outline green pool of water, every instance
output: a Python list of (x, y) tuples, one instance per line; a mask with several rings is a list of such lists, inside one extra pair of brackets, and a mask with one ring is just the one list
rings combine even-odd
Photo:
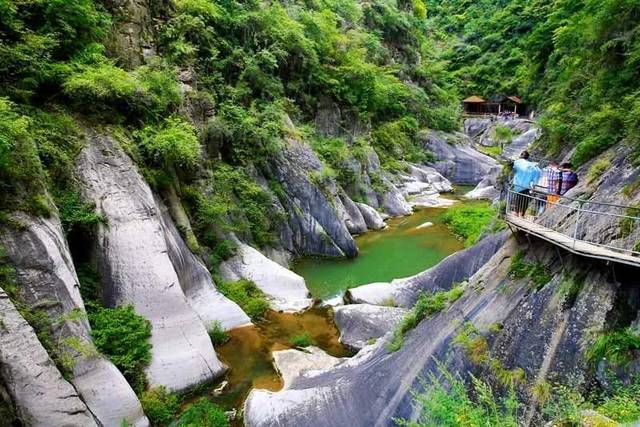
[[(355, 238), (360, 251), (357, 258), (349, 260), (334, 260), (307, 258), (296, 261), (293, 266), (293, 270), (305, 278), (309, 290), (314, 297), (324, 299), (334, 296), (351, 287), (374, 282), (385, 282), (415, 274), (433, 266), (450, 254), (463, 248), (462, 242), (453, 235), (442, 221), (441, 217), (445, 210), (440, 208), (428, 208), (417, 211), (411, 216), (391, 219), (387, 222), (388, 226), (385, 230), (369, 232)], [(433, 226), (421, 228), (417, 227), (427, 222), (433, 222)]]

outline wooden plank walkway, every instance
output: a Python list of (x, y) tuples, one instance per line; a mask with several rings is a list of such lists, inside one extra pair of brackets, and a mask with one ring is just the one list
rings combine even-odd
[(508, 212), (505, 216), (506, 222), (523, 231), (536, 236), (577, 255), (592, 258), (613, 262), (626, 264), (631, 266), (640, 267), (640, 257), (617, 251), (581, 240), (575, 240), (571, 237), (533, 222), (525, 218), (518, 217)]

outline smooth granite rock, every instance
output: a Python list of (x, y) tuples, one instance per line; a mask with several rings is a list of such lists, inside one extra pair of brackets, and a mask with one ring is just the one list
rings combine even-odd
[(514, 160), (518, 159), (522, 151), (529, 148), (540, 136), (540, 131), (536, 128), (532, 128), (512, 140), (510, 144), (504, 146), (503, 151), (501, 155), (502, 157), (510, 160)]
[(430, 131), (422, 135), (424, 147), (433, 153), (437, 159), (432, 166), (441, 174), (453, 183), (460, 184), (477, 184), (493, 169), (498, 167), (498, 163), (492, 158), (476, 150), (468, 137), (462, 134), (448, 134), (436, 131)]
[(363, 218), (368, 229), (373, 230), (379, 230), (387, 227), (380, 213), (370, 206), (363, 203), (355, 203), (361, 214)]
[(71, 427), (98, 426), (91, 413), (74, 388), (62, 376), (38, 339), (34, 331), (14, 307), (4, 290), (0, 289), (0, 376), (13, 403), (17, 416), (25, 426), (41, 427), (60, 426)]
[(242, 278), (253, 281), (269, 298), (273, 309), (288, 312), (302, 311), (312, 305), (313, 300), (309, 298), (309, 293), (302, 277), (266, 257), (257, 250), (241, 242), (237, 242), (238, 246), (237, 254), (230, 259), (220, 263), (220, 272), (225, 280), (238, 280)]
[(297, 255), (320, 255), (338, 257), (354, 257), (357, 253), (357, 248), (344, 220), (348, 215), (341, 213), (337, 207), (343, 205), (338, 198), (337, 186), (331, 178), (324, 178), (321, 189), (310, 177), (320, 175), (324, 166), (309, 146), (293, 138), (287, 138), (282, 152), (270, 159), (268, 167), (270, 178), (280, 184), (283, 190), (279, 202), (288, 219), (281, 233), (287, 250)]
[(430, 269), (411, 277), (394, 280), (390, 283), (374, 283), (348, 289), (346, 297), (349, 301), (356, 303), (364, 303), (378, 305), (383, 304), (387, 301), (393, 301), (399, 306), (408, 308), (412, 307), (418, 297), (420, 291), (426, 291), (430, 292), (447, 289), (455, 282), (460, 282), (470, 277), (480, 269), (506, 241), (508, 236), (508, 232), (501, 232), (494, 235), (487, 236), (475, 245), (462, 251), (452, 254)]
[(225, 369), (216, 356), (205, 326), (196, 312), (189, 303), (180, 285), (180, 279), (171, 259), (162, 221), (162, 213), (158, 210), (152, 192), (129, 157), (124, 153), (117, 142), (108, 136), (87, 131), (88, 143), (78, 156), (76, 173), (82, 186), (82, 193), (85, 199), (96, 204), (96, 210), (106, 217), (108, 223), (98, 226), (95, 253), (107, 304), (112, 305), (132, 304), (137, 312), (149, 320), (152, 326), (152, 361), (146, 370), (150, 386), (163, 385), (173, 391), (184, 391), (221, 375)]
[(350, 233), (355, 234), (361, 234), (367, 231), (368, 225), (362, 213), (357, 204), (350, 199), (346, 194), (340, 195), (340, 200), (344, 208), (345, 213), (347, 214), (345, 220), (345, 224)]
[(498, 189), (497, 180), (502, 168), (496, 167), (489, 172), (477, 185), (473, 190), (465, 194), (463, 197), (470, 200), (486, 199), (487, 200), (497, 200), (500, 196), (500, 190)]
[[(54, 214), (51, 218), (33, 217), (20, 213), (14, 213), (13, 220), (23, 225), (18, 229), (4, 228), (0, 230), (0, 240), (16, 273), (20, 299), (30, 307), (37, 307), (50, 319), (52, 336), (73, 360), (73, 374), (70, 380), (82, 399), (99, 422), (107, 426), (119, 426), (123, 419), (133, 426), (147, 426), (148, 422), (136, 395), (118, 369), (95, 351), (80, 351), (77, 347), (82, 346), (88, 349), (94, 349), (88, 322), (84, 316), (74, 316), (75, 312), (84, 312), (85, 308), (79, 292), (78, 279), (58, 217)], [(78, 344), (73, 346), (64, 344), (71, 340)]]
[(230, 300), (220, 293), (215, 287), (210, 273), (198, 258), (190, 251), (177, 229), (162, 202), (156, 198), (157, 209), (162, 213), (161, 221), (168, 250), (168, 254), (179, 278), (180, 284), (189, 304), (198, 315), (207, 329), (211, 328), (215, 322), (219, 322), (224, 329), (230, 329), (251, 324), (251, 320), (236, 303)]
[(325, 369), (330, 368), (340, 363), (344, 362), (345, 359), (334, 357), (328, 354), (318, 347), (312, 346), (301, 349), (291, 349), (272, 352), (274, 366), (281, 375), (284, 383), (283, 388), (286, 389), (291, 383), (293, 379), (302, 376), (310, 377), (316, 372)]
[(365, 304), (352, 304), (334, 307), (334, 320), (340, 332), (340, 342), (350, 347), (358, 350), (369, 344), (370, 340), (376, 340), (395, 328), (396, 326), (409, 311), (403, 308), (390, 307)]

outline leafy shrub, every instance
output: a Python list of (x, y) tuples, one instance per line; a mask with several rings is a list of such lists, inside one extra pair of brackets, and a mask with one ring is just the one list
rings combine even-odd
[(402, 346), (406, 333), (413, 329), (423, 320), (444, 309), (446, 306), (451, 304), (462, 296), (464, 289), (460, 284), (456, 284), (449, 291), (439, 291), (431, 293), (420, 293), (420, 294), (410, 313), (405, 316), (399, 325), (394, 331), (392, 338), (388, 345), (390, 351), (398, 351)]
[(84, 66), (78, 71), (70, 75), (63, 84), (63, 90), (66, 95), (80, 103), (87, 108), (100, 110), (104, 105), (121, 107), (134, 104), (140, 94), (138, 92), (139, 86), (135, 77), (106, 60), (105, 62)]
[(205, 397), (199, 399), (184, 411), (178, 420), (177, 425), (179, 427), (228, 427), (230, 424), (223, 409), (212, 403)]
[(135, 390), (143, 390), (145, 383), (144, 369), (151, 360), (151, 346), (149, 342), (151, 335), (151, 325), (149, 321), (137, 314), (132, 305), (115, 308), (98, 308), (88, 315), (92, 328), (92, 336), (96, 347), (114, 363), (121, 371)]
[(212, 325), (208, 328), (208, 333), (214, 346), (218, 346), (223, 344), (230, 339), (228, 332), (224, 329), (219, 321), (214, 321)]
[(483, 202), (477, 202), (472, 204), (456, 207), (452, 207), (447, 210), (443, 216), (443, 220), (449, 227), (453, 233), (464, 239), (465, 246), (469, 246), (473, 245), (496, 217), (496, 211), (489, 203)]
[(106, 223), (106, 216), (96, 213), (94, 204), (81, 202), (79, 194), (75, 192), (64, 192), (66, 193), (56, 195), (55, 199), (63, 229), (67, 235), (75, 229), (78, 229), (85, 233), (91, 231), (93, 227), (101, 223)]
[(311, 345), (312, 345), (312, 340), (310, 336), (306, 331), (305, 333), (293, 336), (290, 340), (291, 345), (295, 347), (307, 347)]
[(587, 359), (594, 364), (604, 359), (615, 365), (627, 365), (630, 361), (633, 353), (640, 350), (640, 335), (630, 327), (624, 329), (608, 332), (600, 335), (589, 349), (587, 353)]
[(590, 167), (587, 173), (587, 182), (592, 183), (596, 182), (606, 171), (610, 169), (611, 165), (611, 160), (608, 158), (602, 158), (594, 162)]
[(250, 318), (255, 321), (263, 318), (269, 308), (269, 303), (264, 293), (251, 281), (244, 279), (235, 282), (221, 281), (217, 282), (219, 290), (228, 298), (237, 303)]
[(640, 377), (637, 376), (632, 379), (628, 385), (614, 384), (611, 391), (600, 397), (597, 403), (597, 411), (619, 423), (627, 424), (631, 424), (640, 420)]
[(178, 398), (167, 390), (164, 386), (158, 386), (151, 389), (144, 391), (140, 394), (140, 402), (144, 412), (153, 427), (167, 427), (172, 423), (179, 408)]
[(510, 263), (509, 270), (509, 277), (512, 279), (520, 279), (529, 277), (537, 289), (541, 289), (545, 285), (551, 280), (551, 273), (545, 265), (539, 262), (528, 262), (524, 260), (525, 255), (523, 251), (518, 251), (513, 257)]
[(489, 384), (471, 375), (471, 387), (468, 391), (465, 382), (459, 375), (455, 375), (448, 371), (442, 364), (438, 364), (438, 373), (430, 373), (428, 377), (428, 384), (423, 392), (415, 395), (416, 405), (420, 412), (416, 423), (408, 420), (395, 420), (399, 425), (416, 427), (439, 426), (461, 427), (468, 426), (491, 426), (514, 427), (519, 426), (518, 409), (523, 405), (519, 402), (514, 389), (510, 388), (506, 396), (502, 398), (497, 395)]
[(31, 123), (27, 117), (16, 112), (13, 104), (7, 98), (0, 98), (0, 210), (21, 209), (34, 213), (48, 214), (48, 203), (42, 199), (43, 187), (43, 171), (29, 127)]
[(194, 128), (189, 122), (177, 117), (172, 117), (165, 120), (160, 127), (150, 126), (145, 127), (138, 135), (141, 148), (147, 159), (150, 163), (160, 165), (167, 169), (184, 167), (191, 168), (197, 165), (201, 154), (199, 141)]
[[(638, 221), (633, 218), (621, 218), (619, 222), (620, 233), (620, 237), (627, 237), (632, 234), (636, 226)], [(625, 211), (625, 215), (629, 217), (640, 217), (640, 205), (629, 206)]]

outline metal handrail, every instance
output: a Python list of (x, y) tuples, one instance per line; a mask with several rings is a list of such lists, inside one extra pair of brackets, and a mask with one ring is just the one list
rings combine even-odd
[[(531, 190), (536, 194), (525, 194), (519, 193), (509, 188), (506, 192), (506, 212), (512, 211), (512, 208), (524, 208), (525, 215), (520, 220), (541, 226), (548, 230), (562, 235), (572, 240), (572, 246), (574, 250), (577, 243), (582, 242), (592, 245), (635, 257), (640, 256), (638, 245), (640, 241), (640, 216), (628, 214), (630, 209), (637, 209), (640, 213), (640, 208), (633, 206), (628, 206), (594, 201), (584, 200), (563, 196), (555, 202), (550, 202), (546, 197), (553, 194), (543, 191)], [(632, 221), (628, 235), (615, 234), (608, 242), (598, 241), (594, 238), (589, 239), (585, 229), (586, 225), (594, 226), (588, 222), (594, 217), (608, 217), (616, 227), (621, 227), (621, 222), (626, 220)], [(595, 204), (624, 209), (625, 213), (606, 212), (583, 207), (588, 204)], [(558, 216), (553, 214), (561, 213), (557, 209), (569, 209), (565, 214)], [(532, 205), (535, 210), (534, 214), (527, 217), (526, 213), (531, 209)], [(604, 236), (595, 233), (595, 237), (606, 237), (612, 234), (608, 233)], [(514, 205), (514, 198), (516, 203), (526, 203), (518, 206)], [(608, 227), (605, 231), (611, 231)], [(618, 243), (617, 247), (612, 243)], [(632, 248), (628, 247), (631, 243)]]

